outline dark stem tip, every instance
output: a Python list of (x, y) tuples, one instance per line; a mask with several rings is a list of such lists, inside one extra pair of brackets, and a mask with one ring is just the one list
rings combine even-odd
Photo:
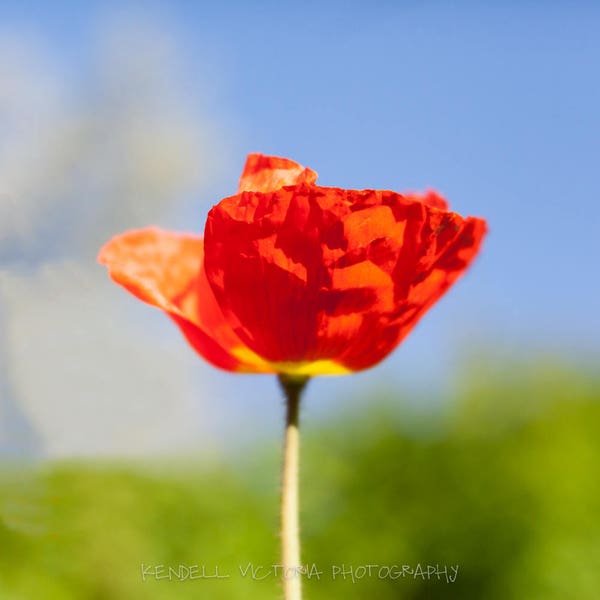
[(278, 377), (279, 382), (287, 398), (299, 397), (306, 385), (309, 379), (309, 376), (296, 376), (285, 374), (279, 374)]

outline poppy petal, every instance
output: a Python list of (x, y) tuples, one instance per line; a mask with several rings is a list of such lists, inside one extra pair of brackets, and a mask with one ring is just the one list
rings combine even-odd
[(253, 191), (270, 192), (285, 186), (294, 185), (305, 182), (311, 184), (315, 183), (317, 179), (317, 173), (289, 159), (253, 153), (248, 155), (239, 184), (238, 192)]
[[(486, 223), (481, 219), (471, 217), (455, 221), (453, 239), (448, 239), (432, 252), (433, 259), (421, 263), (415, 268), (413, 277), (408, 281), (399, 275), (392, 275), (395, 279), (394, 294), (396, 307), (393, 312), (367, 315), (355, 332), (341, 356), (341, 361), (351, 370), (361, 370), (372, 366), (383, 359), (398, 346), (427, 311), (450, 287), (465, 271), (477, 254), (482, 240), (486, 232)], [(430, 237), (426, 245), (431, 249), (435, 243)], [(402, 259), (399, 259), (396, 269), (402, 269)]]
[(484, 222), (441, 210), (446, 204), (440, 196), (431, 192), (424, 198), (413, 195), (406, 197), (392, 192), (346, 190), (301, 184), (266, 193), (246, 192), (224, 200), (209, 212), (205, 237), (205, 266), (208, 279), (218, 302), (243, 344), (272, 364), (299, 366), (313, 374), (339, 373), (368, 368), (381, 360), (405, 337), (428, 307), (447, 290), (474, 257), (485, 230)]
[(423, 193), (413, 193), (403, 194), (404, 197), (410, 200), (414, 200), (419, 201), (431, 207), (446, 211), (449, 210), (449, 205), (445, 198), (444, 198), (434, 190), (428, 190)]
[(270, 368), (260, 359), (244, 348), (226, 320), (215, 299), (204, 272), (203, 263), (203, 242), (200, 236), (170, 232), (152, 227), (144, 229), (130, 231), (114, 237), (101, 250), (97, 260), (108, 267), (111, 278), (138, 298), (166, 312), (177, 324), (186, 338), (196, 351), (215, 366), (231, 371), (271, 372)]

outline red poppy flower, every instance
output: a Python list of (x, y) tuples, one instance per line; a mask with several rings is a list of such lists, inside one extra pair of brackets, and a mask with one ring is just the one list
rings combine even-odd
[(368, 368), (382, 360), (403, 340), (426, 311), (465, 270), (476, 255), (486, 229), (485, 220), (472, 217), (464, 218), (448, 210), (447, 202), (433, 191), (420, 195), (371, 190), (350, 190), (316, 186), (317, 173), (288, 159), (253, 154), (249, 155), (236, 195), (224, 199), (209, 212), (204, 240), (199, 235), (175, 233), (153, 228), (125, 232), (109, 241), (100, 252), (99, 261), (107, 265), (111, 278), (140, 299), (159, 308), (172, 317), (194, 349), (213, 365), (231, 371), (297, 375), (343, 374)]

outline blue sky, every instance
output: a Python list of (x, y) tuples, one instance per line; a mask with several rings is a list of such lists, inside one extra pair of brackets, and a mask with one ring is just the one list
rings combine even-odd
[[(589, 2), (394, 2), (362, 3), (190, 2), (20, 2), (0, 5), (1, 29), (29, 30), (43, 37), (67, 67), (85, 77), (87, 39), (94, 33), (97, 22), (126, 7), (136, 19), (152, 18), (174, 33), (183, 52), (190, 101), (200, 101), (222, 126), (231, 168), (193, 203), (186, 199), (172, 221), (184, 228), (201, 230), (208, 205), (233, 192), (246, 152), (257, 151), (287, 156), (316, 169), (322, 184), (353, 188), (388, 188), (400, 191), (432, 187), (443, 193), (457, 212), (486, 217), (491, 230), (480, 258), (471, 270), (423, 321), (390, 362), (359, 379), (369, 386), (383, 374), (398, 381), (414, 379), (426, 384), (431, 372), (440, 373), (459, 356), (481, 348), (522, 353), (552, 353), (594, 361), (600, 350), (598, 247), (600, 228), (597, 206), (600, 195), (600, 5)], [(253, 395), (266, 395), (266, 384), (256, 383)], [(335, 388), (323, 382), (320, 395), (325, 396)], [(347, 381), (341, 389), (349, 394), (354, 384)], [(226, 394), (237, 384), (224, 383)]]
[[(458, 212), (487, 217), (491, 232), (480, 261), (440, 307), (472, 328), (474, 322), (492, 337), (505, 336), (518, 341), (536, 339), (559, 348), (562, 342), (596, 346), (600, 336), (598, 254), (600, 181), (597, 175), (600, 162), (600, 6), (583, 3), (454, 3), (376, 3), (370, 6), (357, 3), (297, 3), (225, 2), (207, 6), (202, 3), (173, 3), (156, 9), (183, 32), (184, 47), (209, 55), (222, 79), (221, 110), (235, 132), (238, 162), (250, 149), (289, 156), (318, 170), (322, 184), (361, 188), (421, 189), (432, 186), (445, 194)], [(230, 193), (233, 182), (223, 182), (223, 195)]]

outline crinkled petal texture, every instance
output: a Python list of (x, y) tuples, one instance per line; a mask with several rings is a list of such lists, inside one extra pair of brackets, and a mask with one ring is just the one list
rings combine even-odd
[(260, 191), (265, 192), (274, 191), (284, 186), (302, 183), (315, 184), (317, 177), (317, 173), (289, 159), (253, 153), (248, 156), (238, 187), (238, 192), (251, 191)]
[(393, 350), (426, 311), (464, 271), (476, 254), (487, 227), (482, 219), (461, 217), (449, 211), (446, 201), (436, 193), (402, 195), (387, 191), (358, 191), (316, 186), (316, 173), (288, 159), (250, 154), (236, 196), (225, 199), (210, 211), (203, 240), (199, 236), (169, 232), (154, 228), (129, 231), (110, 240), (100, 252), (99, 261), (107, 265), (112, 279), (142, 300), (166, 312), (175, 321), (193, 348), (213, 365), (231, 371), (296, 375), (341, 374), (372, 367)]
[(269, 366), (246, 350), (240, 359), (239, 347), (243, 345), (225, 318), (216, 301), (203, 269), (203, 242), (200, 236), (164, 231), (154, 227), (130, 231), (112, 238), (101, 250), (98, 260), (107, 266), (112, 279), (143, 301), (165, 311), (177, 324), (192, 347), (213, 365), (230, 371), (251, 372), (271, 372)]
[(486, 229), (485, 221), (448, 212), (446, 202), (434, 192), (421, 196), (369, 190), (360, 191), (320, 187), (306, 181), (276, 189), (246, 191), (222, 201), (209, 212), (205, 233), (205, 270), (218, 304), (237, 336), (252, 355), (258, 355), (280, 372), (310, 375), (345, 373), (370, 368), (388, 355), (410, 331), (424, 313), (464, 271), (475, 256)]

